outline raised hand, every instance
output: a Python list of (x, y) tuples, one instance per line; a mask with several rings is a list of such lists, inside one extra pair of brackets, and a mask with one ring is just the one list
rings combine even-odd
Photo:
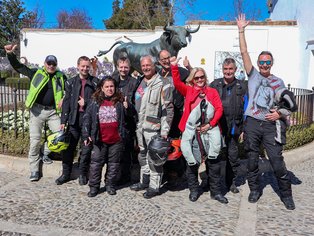
[(239, 30), (243, 30), (250, 22), (251, 21), (247, 21), (245, 15), (246, 14), (239, 14), (237, 18), (236, 19), (238, 27)]
[(125, 108), (126, 110), (128, 107), (127, 96), (124, 97), (123, 105)]
[(186, 55), (183, 61), (183, 63), (184, 67), (190, 71), (193, 69), (191, 65), (189, 60), (188, 59)]
[(174, 56), (170, 58), (170, 61), (171, 65), (175, 66), (175, 65), (179, 64), (178, 63), (181, 59), (181, 57), (177, 58)]
[(17, 44), (8, 44), (10, 45), (5, 45), (4, 48), (7, 54), (8, 53), (13, 53), (17, 47)]

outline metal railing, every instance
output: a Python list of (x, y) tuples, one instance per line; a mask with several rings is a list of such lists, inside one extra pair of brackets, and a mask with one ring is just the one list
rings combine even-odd
[(314, 119), (313, 115), (314, 101), (314, 91), (312, 90), (296, 88), (291, 88), (289, 83), (288, 85), (288, 89), (294, 93), (297, 105), (298, 105), (298, 111), (293, 113), (292, 114), (290, 118), (290, 125), (293, 126), (297, 126), (304, 127), (308, 126), (312, 124)]
[(29, 85), (19, 81), (16, 83), (8, 85), (4, 84), (5, 83), (0, 84), (0, 125), (2, 133), (7, 132), (12, 132), (16, 138), (20, 134), (24, 137), (25, 133), (28, 129), (28, 122), (29, 112), (30, 111), (26, 110), (25, 103), (26, 97), (28, 93)]
[[(23, 138), (27, 133), (28, 129), (28, 125), (29, 111), (25, 107), (25, 100), (28, 93), (29, 85), (19, 81), (15, 84), (5, 85), (4, 83), (0, 84), (0, 132), (3, 132), (0, 134), (1, 138), (5, 132), (12, 134), (16, 138), (21, 135)], [(290, 90), (294, 93), (296, 98), (296, 102), (298, 106), (298, 111), (292, 114), (290, 118), (290, 122), (291, 126), (299, 127), (301, 128), (306, 127), (312, 124), (314, 119), (313, 115), (314, 99), (314, 94), (313, 90), (304, 89), (296, 88), (292, 88), (288, 85), (289, 90)], [(5, 150), (2, 148), (0, 152), (5, 153)]]

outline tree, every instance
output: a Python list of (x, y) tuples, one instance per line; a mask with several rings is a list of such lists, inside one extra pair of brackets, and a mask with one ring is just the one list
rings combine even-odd
[(25, 11), (25, 8), (21, 5), (24, 3), (19, 0), (4, 0), (0, 2), (0, 36), (1, 48), (3, 48), (3, 46), (9, 42), (13, 42), (17, 43), (19, 40), (19, 33), (20, 29), (22, 26), (22, 15)]
[(91, 17), (88, 16), (85, 10), (79, 9), (72, 9), (71, 12), (64, 10), (59, 11), (57, 18), (58, 23), (57, 28), (64, 29), (92, 29), (92, 22)]
[(114, 0), (112, 4), (113, 14), (117, 14), (120, 10), (120, 0)]
[(260, 18), (261, 16), (261, 10), (257, 8), (255, 3), (253, 2), (255, 1), (241, 0), (233, 0), (233, 12), (228, 13), (226, 16), (222, 16), (221, 19), (222, 20), (229, 20), (233, 21), (240, 13), (245, 13), (246, 17), (246, 19), (251, 20), (256, 20)]
[(118, 10), (118, 3), (119, 1), (114, 1), (113, 6), (113, 14), (111, 18), (104, 21), (104, 23), (107, 29), (153, 29), (157, 26), (162, 26), (173, 23), (173, 14), (169, 11), (171, 11), (171, 6), (169, 0), (124, 0), (122, 8)]
[(44, 20), (45, 21), (43, 12), (37, 5), (36, 8), (32, 11), (26, 12), (23, 16), (22, 24), (23, 28), (42, 28), (44, 24)]

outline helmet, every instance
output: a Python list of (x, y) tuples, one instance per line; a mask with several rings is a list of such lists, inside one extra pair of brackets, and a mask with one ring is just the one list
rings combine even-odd
[(182, 152), (180, 147), (181, 143), (181, 140), (179, 139), (173, 139), (171, 142), (171, 146), (169, 151), (168, 154), (168, 161), (176, 160), (177, 159), (181, 157), (182, 156)]
[(154, 135), (148, 145), (148, 151), (150, 158), (152, 162), (155, 166), (162, 166), (167, 160), (168, 152), (170, 148), (170, 142), (169, 140), (164, 138), (159, 135)]
[(48, 149), (53, 152), (59, 152), (68, 148), (70, 141), (70, 136), (68, 133), (61, 130), (53, 133), (47, 137)]
[(285, 88), (281, 88), (276, 92), (275, 99), (279, 107), (280, 108), (284, 108), (292, 112), (298, 111), (296, 110), (298, 109), (295, 98), (294, 93)]

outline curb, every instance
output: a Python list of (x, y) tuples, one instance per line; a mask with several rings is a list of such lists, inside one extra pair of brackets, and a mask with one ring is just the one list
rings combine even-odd
[[(0, 154), (0, 169), (5, 169), (6, 171), (13, 172), (17, 172), (23, 174), (27, 174), (27, 176), (30, 172), (29, 167), (29, 163), (27, 158), (16, 157), (7, 155)], [(54, 160), (53, 163), (49, 164), (50, 165), (43, 164), (42, 167), (42, 172), (44, 176), (49, 177), (56, 177), (60, 175), (61, 175), (62, 169), (62, 162), (58, 160)]]
[[(295, 165), (306, 161), (314, 157), (314, 140), (312, 142), (292, 150), (287, 151), (283, 152), (283, 155), (286, 163), (289, 168)], [(10, 172), (17, 172), (23, 174), (29, 174), (29, 166), (27, 158), (16, 157), (7, 155), (0, 154), (0, 169), (4, 169)], [(51, 177), (55, 177), (61, 175), (62, 171), (62, 161), (55, 159), (53, 163), (48, 165), (44, 164), (42, 166), (42, 172), (44, 176)]]

